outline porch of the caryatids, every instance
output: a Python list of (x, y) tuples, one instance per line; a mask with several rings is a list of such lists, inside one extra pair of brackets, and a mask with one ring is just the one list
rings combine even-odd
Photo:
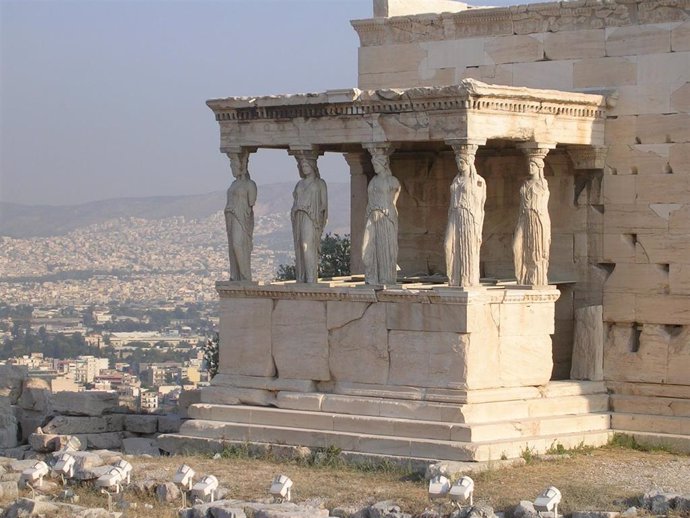
[(291, 215), (295, 253), (295, 262), (296, 282), (301, 283), (316, 283), (318, 279), (318, 270), (320, 254), (320, 243), (322, 234), (327, 222), (328, 212), (328, 200), (326, 183), (319, 175), (317, 160), (320, 153), (316, 148), (299, 149), (291, 148), (289, 153), (296, 157), (300, 178), (293, 191), (293, 203)]
[(528, 162), (528, 176), (524, 181), (520, 189), (519, 209), (513, 243), (515, 273), (518, 285), (541, 286), (548, 285), (548, 273), (551, 239), (551, 224), (548, 206), (550, 193), (547, 181), (544, 174), (546, 154), (556, 145), (543, 143), (526, 143), (519, 146), (525, 154)]
[(445, 238), (445, 246), (446, 268), (449, 286), (462, 287), (476, 286), (480, 284), (480, 256), (486, 197), (486, 182), (477, 172), (475, 165), (475, 156), (479, 145), (485, 142), (466, 140), (447, 141), (453, 150), (458, 171), (451, 185), (447, 227)]
[(257, 149), (255, 148), (239, 146), (226, 151), (234, 179), (227, 191), (227, 199), (224, 212), (228, 242), (230, 281), (252, 281), (251, 264), (251, 254), (253, 247), (254, 214), (253, 210), (257, 197), (257, 187), (255, 183), (250, 177), (248, 169), (249, 155)]

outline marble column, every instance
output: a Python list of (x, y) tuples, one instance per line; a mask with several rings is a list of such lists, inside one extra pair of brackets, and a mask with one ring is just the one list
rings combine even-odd
[(551, 225), (548, 207), (549, 199), (549, 192), (548, 183), (544, 175), (545, 164), (544, 160), (549, 150), (554, 148), (556, 144), (534, 143), (528, 143), (519, 145), (525, 154), (528, 162), (528, 175), (520, 189), (520, 202), (516, 228), (513, 241), (513, 253), (516, 278), (519, 285), (540, 286), (548, 285), (547, 275), (548, 271), (551, 240)]
[(317, 164), (317, 159), (320, 154), (315, 148), (300, 149), (290, 148), (290, 154), (296, 157), (300, 178), (293, 191), (293, 206), (291, 212), (291, 218), (295, 251), (295, 260), (296, 282), (301, 283), (316, 283), (318, 279), (318, 268), (320, 256), (320, 244), (323, 231), (327, 222), (328, 212), (328, 202), (326, 182), (320, 177)]
[(254, 214), (253, 210), (257, 197), (257, 187), (255, 183), (250, 177), (248, 169), (248, 161), (250, 153), (257, 151), (255, 147), (235, 147), (224, 150), (229, 158), (234, 180), (227, 191), (227, 199), (224, 212), (228, 242), (230, 281), (251, 281), (251, 254), (253, 247)]
[(374, 174), (369, 155), (365, 150), (358, 152), (345, 153), (344, 157), (350, 169), (350, 230), (351, 250), (356, 251), (350, 254), (350, 270), (352, 275), (365, 273), (361, 254), (356, 252), (361, 250), (366, 222), (367, 190), (368, 183)]
[(445, 243), (446, 269), (449, 286), (464, 287), (478, 286), (480, 282), (480, 256), (486, 197), (486, 182), (477, 172), (475, 165), (475, 156), (479, 145), (485, 141), (453, 140), (446, 142), (453, 150), (458, 171), (450, 187), (450, 196)]

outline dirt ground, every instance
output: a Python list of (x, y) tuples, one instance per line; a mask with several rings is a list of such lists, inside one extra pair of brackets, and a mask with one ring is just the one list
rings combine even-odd
[[(546, 486), (553, 485), (561, 490), (563, 499), (559, 510), (564, 514), (585, 510), (622, 511), (633, 505), (639, 505), (637, 499), (647, 491), (654, 489), (690, 495), (690, 456), (659, 451), (647, 452), (613, 446), (603, 448), (555, 455), (549, 460), (528, 457), (524, 466), (490, 470), (472, 475), (475, 482), (475, 502), (491, 505), (495, 511), (510, 511), (522, 500), (533, 500)], [(212, 474), (218, 477), (221, 485), (229, 490), (227, 498), (250, 500), (267, 499), (270, 482), (276, 474), (285, 474), (294, 481), (293, 501), (321, 505), (329, 509), (337, 506), (357, 509), (377, 501), (394, 500), (405, 512), (416, 514), (430, 506), (424, 477), (389, 467), (364, 469), (343, 466), (335, 462), (326, 462), (322, 465), (309, 465), (265, 459), (252, 459), (235, 451), (217, 460), (201, 456), (181, 456), (154, 458), (131, 457), (135, 480), (152, 479), (170, 481), (178, 467), (186, 462), (199, 474)], [(156, 518), (176, 518), (179, 503), (166, 505), (156, 503), (151, 497), (137, 497), (131, 492), (125, 492), (124, 500), (138, 504), (126, 513), (126, 517), (150, 517), (154, 505)], [(106, 507), (105, 497), (87, 486), (74, 487), (81, 500), (78, 505)]]

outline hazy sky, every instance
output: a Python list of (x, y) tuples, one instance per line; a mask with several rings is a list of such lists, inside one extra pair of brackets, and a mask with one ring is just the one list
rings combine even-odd
[[(204, 105), (205, 100), (218, 97), (290, 93), (356, 86), (358, 39), (348, 20), (372, 16), (372, 0), (73, 0), (0, 0), (0, 200), (28, 204), (71, 204), (107, 198), (202, 193), (226, 188), (232, 180), (227, 158), (219, 152), (219, 130), (211, 111)], [(261, 151), (250, 158), (250, 171), (258, 184), (299, 179), (294, 162), (284, 151)], [(349, 181), (343, 158), (328, 154), (319, 162), (325, 180)], [(512, 3), (502, 0), (492, 5)]]

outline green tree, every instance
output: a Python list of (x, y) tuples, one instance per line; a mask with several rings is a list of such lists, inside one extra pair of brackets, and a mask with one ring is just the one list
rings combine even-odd
[(217, 374), (219, 363), (219, 335), (217, 332), (212, 339), (207, 340), (203, 350), (204, 356), (204, 363), (211, 379)]
[[(350, 274), (350, 265), (351, 243), (349, 234), (342, 236), (336, 233), (335, 234), (327, 233), (322, 239), (320, 243), (321, 247), (318, 277), (330, 277), (345, 276)], [(276, 276), (276, 280), (294, 280), (296, 276), (294, 264), (290, 265), (280, 264)]]

